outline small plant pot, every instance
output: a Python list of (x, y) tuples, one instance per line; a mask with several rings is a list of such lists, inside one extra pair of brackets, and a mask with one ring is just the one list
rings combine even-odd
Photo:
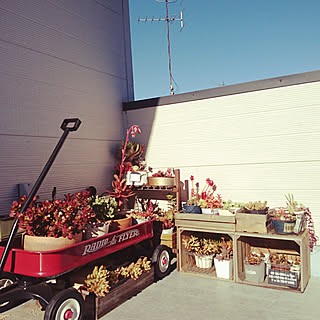
[(216, 271), (216, 276), (219, 278), (228, 279), (232, 279), (233, 271), (233, 261), (232, 259), (228, 260), (219, 260), (216, 258), (214, 258), (214, 263)]
[(262, 262), (258, 265), (253, 265), (245, 263), (244, 262), (244, 266), (246, 281), (247, 281), (255, 283), (260, 283), (264, 282), (266, 271), (266, 266), (264, 262)]
[(96, 226), (90, 227), (86, 230), (85, 234), (85, 238), (88, 239), (99, 237), (104, 235), (108, 233), (109, 231), (109, 227), (110, 227), (109, 223), (105, 222), (107, 223), (102, 223)]
[(110, 225), (109, 232), (112, 232), (127, 228), (131, 226), (132, 224), (132, 217), (128, 215), (124, 214), (117, 214), (116, 219), (114, 219), (110, 221)]
[(79, 233), (74, 236), (74, 238), (70, 239), (63, 237), (54, 238), (56, 237), (33, 236), (29, 235), (24, 235), (23, 242), (23, 246), (24, 250), (28, 251), (37, 252), (42, 251), (42, 252), (62, 249), (70, 246), (82, 241), (82, 233)]
[(184, 213), (200, 214), (202, 213), (201, 207), (199, 206), (183, 205), (183, 209)]
[(213, 214), (213, 213), (211, 209), (212, 208), (201, 208), (202, 215), (203, 214)]
[(196, 265), (197, 267), (205, 269), (213, 267), (212, 266), (213, 258), (213, 254), (211, 255), (196, 255), (195, 253), (194, 257), (195, 256)]
[(173, 231), (174, 227), (172, 227), (168, 229), (163, 229), (162, 232), (162, 234), (173, 234)]
[(295, 220), (291, 221), (287, 221), (277, 220), (272, 219), (271, 222), (275, 232), (281, 234), (289, 234), (294, 232), (294, 230), (296, 222)]

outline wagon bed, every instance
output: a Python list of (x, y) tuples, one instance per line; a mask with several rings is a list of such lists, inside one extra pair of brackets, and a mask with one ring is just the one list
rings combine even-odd
[[(153, 237), (153, 220), (142, 223), (98, 237), (83, 241), (62, 249), (50, 251), (33, 252), (24, 250), (17, 246), (10, 250), (4, 269), (4, 271), (20, 275), (45, 278), (53, 278), (100, 258), (108, 255)], [(0, 246), (0, 257), (5, 247)]]

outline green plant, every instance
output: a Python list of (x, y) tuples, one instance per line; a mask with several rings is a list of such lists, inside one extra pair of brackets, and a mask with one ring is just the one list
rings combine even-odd
[(224, 237), (220, 238), (222, 239), (219, 243), (220, 249), (221, 247), (221, 252), (217, 255), (216, 256), (217, 259), (221, 261), (224, 260), (229, 260), (232, 258), (233, 254), (233, 244), (232, 240), (225, 240), (225, 238)]
[(220, 242), (216, 240), (208, 238), (204, 238), (192, 235), (186, 239), (183, 239), (183, 244), (187, 251), (198, 255), (208, 255), (221, 253), (221, 249)]
[(286, 195), (285, 196), (285, 197), (287, 201), (287, 209), (289, 212), (289, 213), (293, 214), (297, 211), (302, 210), (304, 210), (304, 206), (301, 202), (300, 204), (296, 201), (295, 200), (293, 194), (288, 193), (290, 194)]
[(262, 260), (265, 256), (262, 252), (258, 253), (252, 252), (250, 251), (246, 257), (245, 259), (245, 263), (252, 265), (260, 265), (262, 261)]
[(90, 204), (91, 207), (95, 213), (96, 217), (99, 221), (100, 222), (104, 222), (113, 219), (115, 215), (118, 211), (118, 204), (114, 197), (106, 196), (102, 196), (96, 195), (98, 196), (95, 196)]

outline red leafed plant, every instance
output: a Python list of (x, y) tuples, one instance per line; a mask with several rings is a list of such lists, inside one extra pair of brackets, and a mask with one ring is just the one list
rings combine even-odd
[(87, 190), (82, 192), (76, 193), (74, 195), (68, 194), (64, 200), (54, 200), (52, 201), (46, 200), (40, 203), (36, 203), (36, 196), (32, 201), (27, 209), (23, 212), (19, 212), (23, 204), (27, 198), (26, 196), (21, 197), (18, 201), (14, 201), (9, 215), (13, 217), (17, 216), (19, 228), (26, 232), (26, 234), (35, 236), (56, 237), (65, 237), (71, 239), (77, 234), (81, 232), (87, 225), (96, 221), (95, 214), (89, 205), (91, 199), (90, 194)]
[[(170, 168), (169, 168), (165, 171), (158, 170), (155, 174), (154, 172), (152, 175), (152, 177), (169, 177), (169, 178), (174, 176), (173, 174), (173, 170)], [(151, 171), (152, 169), (150, 168), (149, 170)]]
[(140, 128), (136, 125), (132, 125), (127, 131), (126, 139), (121, 150), (121, 160), (120, 164), (118, 168), (119, 170), (119, 174), (114, 174), (114, 180), (112, 181), (112, 185), (113, 191), (106, 190), (107, 193), (118, 201), (119, 208), (123, 207), (124, 203), (127, 199), (135, 194), (132, 189), (132, 186), (128, 186), (126, 183), (126, 179), (123, 177), (126, 172), (126, 149), (128, 144), (130, 133), (132, 138), (135, 138), (136, 133), (140, 134), (141, 132)]
[(191, 196), (188, 202), (191, 203), (197, 203), (200, 207), (205, 208), (222, 208), (223, 206), (223, 202), (222, 198), (220, 194), (214, 195), (214, 191), (215, 192), (217, 188), (213, 181), (209, 178), (206, 179), (206, 183), (200, 193), (199, 183), (195, 184), (196, 187), (194, 187), (194, 180), (194, 176), (190, 176), (191, 184)]

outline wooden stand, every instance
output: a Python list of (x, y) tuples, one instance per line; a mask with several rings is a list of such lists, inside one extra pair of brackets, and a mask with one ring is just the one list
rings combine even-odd
[(98, 297), (94, 294), (90, 294), (86, 296), (85, 303), (85, 313), (84, 320), (96, 320), (100, 318), (126, 301), (136, 295), (154, 282), (154, 267), (149, 272), (143, 273), (137, 280), (129, 279), (113, 288), (110, 292), (103, 297)]
[[(269, 233), (263, 233), (236, 232), (235, 217), (223, 216), (210, 216), (198, 214), (177, 214), (176, 218), (178, 249), (179, 253), (178, 266), (179, 271), (188, 274), (213, 278), (217, 278), (214, 267), (206, 269), (197, 268), (195, 262), (195, 258), (185, 250), (182, 241), (193, 234), (197, 233), (209, 238), (215, 238), (223, 236), (233, 240), (233, 281), (241, 283), (272, 288), (297, 292), (304, 292), (310, 278), (311, 271), (310, 266), (309, 234), (307, 229), (299, 235), (292, 234), (284, 235)], [(253, 283), (245, 280), (244, 261), (250, 247), (256, 248), (262, 251), (268, 252), (268, 251), (292, 255), (298, 255), (301, 261), (300, 282), (298, 288), (292, 288), (288, 286), (268, 283), (268, 279), (261, 283)]]

